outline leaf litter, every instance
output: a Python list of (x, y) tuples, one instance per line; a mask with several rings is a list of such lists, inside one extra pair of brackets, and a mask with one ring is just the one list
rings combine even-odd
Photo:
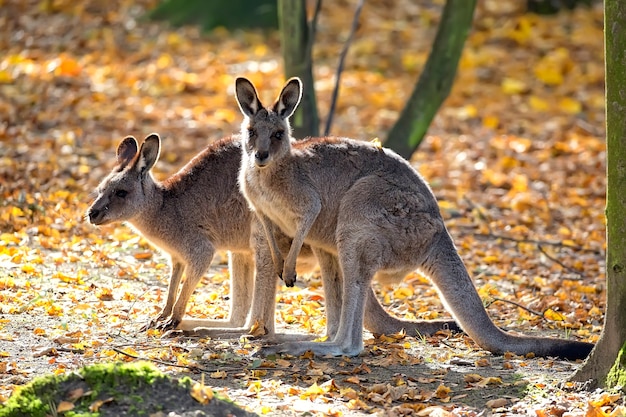
[[(277, 91), (283, 80), (279, 36), (275, 33), (216, 30), (204, 36), (194, 27), (176, 29), (141, 19), (157, 0), (119, 0), (107, 2), (25, 1), (6, 0), (0, 9), (0, 262), (0, 401), (5, 401), (17, 387), (44, 373), (64, 374), (98, 361), (150, 359), (168, 373), (188, 375), (198, 381), (197, 396), (208, 396), (204, 383), (257, 413), (273, 415), (464, 415), (611, 416), (625, 413), (621, 394), (581, 391), (578, 385), (563, 382), (578, 364), (540, 358), (496, 357), (479, 350), (467, 336), (450, 334), (366, 336), (366, 350), (358, 358), (250, 358), (258, 342), (245, 339), (224, 341), (181, 338), (163, 339), (158, 331), (139, 332), (139, 328), (158, 312), (166, 297), (167, 260), (125, 225), (92, 228), (83, 218), (94, 187), (113, 165), (116, 143), (129, 133), (140, 136), (156, 130), (164, 139), (164, 148), (156, 170), (159, 178), (174, 172), (209, 141), (235, 131), (240, 118), (232, 92), (234, 77), (248, 75), (262, 91)], [(436, 118), (422, 147), (412, 158), (437, 195), (447, 224), (491, 316), (499, 326), (515, 331), (597, 341), (602, 325), (604, 308), (605, 186), (604, 106), (601, 4), (545, 17), (524, 14), (520, 1), (480, 1), (453, 91)], [(443, 2), (372, 1), (363, 9), (360, 28), (346, 62), (333, 133), (370, 140), (385, 137), (399, 113), (427, 57)], [(327, 113), (335, 65), (355, 4), (344, 1), (323, 8), (314, 52), (316, 87), (322, 117)], [(323, 293), (318, 276), (300, 278), (297, 288), (279, 290), (276, 319), (280, 329), (323, 335), (325, 331)], [(385, 308), (402, 317), (433, 319), (447, 315), (428, 279), (413, 273), (398, 288), (375, 286)], [(230, 287), (225, 257), (220, 257), (192, 297), (186, 314), (197, 317), (227, 318)]]

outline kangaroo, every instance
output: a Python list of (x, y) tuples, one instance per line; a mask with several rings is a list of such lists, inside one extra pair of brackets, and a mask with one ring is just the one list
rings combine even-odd
[[(295, 142), (291, 137), (289, 119), (298, 105), (302, 94), (302, 84), (298, 78), (289, 79), (271, 107), (263, 107), (253, 83), (244, 78), (237, 78), (235, 88), (237, 101), (244, 118), (241, 129), (243, 154), (239, 179), (241, 190), (263, 224), (277, 269), (287, 285), (293, 285), (296, 277), (295, 261), (303, 243), (337, 258), (343, 278), (340, 315), (335, 336), (323, 342), (283, 343), (261, 349), (260, 354), (286, 353), (298, 355), (310, 350), (316, 355), (355, 356), (363, 350), (362, 330), (368, 290), (376, 272), (387, 281), (398, 281), (411, 271), (420, 270), (430, 277), (445, 305), (464, 331), (482, 348), (495, 354), (508, 352), (577, 359), (586, 357), (594, 345), (583, 342), (550, 338), (512, 335), (498, 328), (490, 319), (446, 228), (434, 195), (424, 179), (408, 162), (390, 150), (370, 143), (343, 138), (310, 138)], [(284, 262), (272, 232), (276, 228), (294, 239)]]
[[(156, 133), (146, 137), (140, 148), (136, 139), (130, 136), (123, 139), (117, 149), (117, 165), (97, 188), (98, 196), (87, 211), (88, 220), (95, 225), (126, 221), (155, 246), (167, 253), (171, 259), (171, 271), (166, 302), (160, 314), (149, 321), (145, 328), (153, 327), (168, 330), (179, 328), (190, 329), (197, 327), (244, 327), (251, 304), (254, 278), (254, 262), (250, 248), (251, 218), (247, 204), (238, 197), (236, 177), (232, 174), (234, 164), (239, 164), (241, 152), (236, 140), (229, 137), (211, 144), (178, 172), (163, 182), (156, 181), (150, 173), (160, 154), (160, 138)], [(222, 249), (230, 249), (229, 262), (231, 277), (231, 297), (230, 314), (228, 320), (183, 320), (186, 305), (193, 291), (209, 267), (215, 252)], [(183, 272), (186, 278), (181, 287)]]
[[(263, 323), (264, 336), (270, 339), (274, 336), (274, 321), (276, 286), (274, 268), (264, 234), (239, 189), (237, 181), (242, 152), (239, 137), (227, 137), (210, 144), (178, 172), (162, 182), (156, 181), (150, 173), (160, 154), (161, 142), (157, 134), (148, 135), (140, 147), (136, 139), (130, 136), (123, 139), (117, 149), (117, 165), (97, 187), (97, 197), (88, 210), (87, 217), (92, 224), (97, 225), (126, 221), (155, 246), (167, 253), (171, 259), (171, 271), (166, 302), (160, 314), (151, 320), (142, 328), (177, 329), (192, 334), (215, 337), (238, 336), (249, 333), (253, 325)], [(228, 249), (231, 281), (230, 314), (228, 320), (183, 319), (188, 300), (210, 265), (214, 252)], [(328, 291), (327, 306), (329, 317), (338, 316), (341, 309), (339, 268), (334, 257), (319, 253), (324, 288)], [(403, 320), (390, 316), (378, 302), (372, 290), (367, 302), (370, 307), (366, 322), (369, 329), (376, 333), (393, 333), (403, 328), (412, 329)], [(299, 268), (312, 269), (317, 260), (307, 246), (299, 258)], [(452, 320), (431, 321), (430, 333), (446, 327), (459, 330)], [(277, 232), (276, 237), (282, 250), (287, 251), (292, 240)], [(265, 285), (254, 287), (255, 264), (258, 274), (269, 277), (261, 280)], [(329, 336), (337, 331), (333, 323), (327, 330)], [(181, 287), (183, 273), (187, 276)]]

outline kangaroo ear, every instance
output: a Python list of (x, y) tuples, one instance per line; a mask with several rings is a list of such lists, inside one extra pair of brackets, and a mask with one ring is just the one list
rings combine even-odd
[(143, 175), (151, 169), (159, 158), (160, 150), (160, 138), (158, 134), (154, 133), (146, 137), (139, 151), (140, 155), (136, 162), (135, 169)]
[(247, 79), (239, 76), (236, 80), (235, 86), (236, 98), (242, 113), (247, 116), (250, 117), (254, 116), (263, 106), (258, 97), (257, 91), (252, 83)]
[(292, 115), (300, 102), (302, 95), (302, 83), (300, 79), (295, 76), (287, 81), (273, 107), (273, 109), (281, 118), (286, 119)]
[(121, 142), (118, 146), (116, 153), (116, 158), (119, 165), (123, 167), (133, 160), (138, 150), (138, 144), (136, 139), (132, 136), (126, 136)]

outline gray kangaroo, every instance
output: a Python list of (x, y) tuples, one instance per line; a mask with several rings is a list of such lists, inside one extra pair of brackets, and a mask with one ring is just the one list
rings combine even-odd
[[(445, 305), (466, 333), (482, 348), (496, 354), (509, 352), (576, 359), (586, 357), (593, 347), (590, 343), (549, 338), (512, 335), (500, 329), (491, 321), (445, 226), (435, 198), (428, 185), (411, 165), (392, 151), (370, 143), (343, 138), (309, 138), (297, 142), (292, 139), (288, 120), (298, 105), (302, 94), (302, 82), (296, 78), (288, 80), (272, 107), (263, 107), (253, 83), (244, 78), (237, 78), (235, 88), (237, 101), (244, 116), (241, 132), (243, 155), (239, 181), (241, 189), (263, 224), (277, 271), (288, 285), (293, 285), (296, 277), (295, 260), (305, 241), (317, 251), (337, 257), (343, 277), (340, 313), (338, 317), (328, 317), (328, 321), (339, 319), (335, 336), (324, 342), (283, 343), (263, 348), (261, 354), (285, 352), (296, 356), (309, 350), (318, 355), (358, 355), (363, 349), (362, 329), (367, 298), (372, 279), (376, 273), (387, 281), (399, 281), (409, 272), (419, 269), (431, 278)], [(294, 239), (284, 262), (272, 233), (277, 228)]]
[[(88, 210), (87, 217), (92, 224), (97, 225), (126, 221), (154, 245), (170, 255), (172, 267), (166, 303), (159, 315), (148, 322), (143, 328), (177, 329), (192, 334), (215, 337), (237, 336), (249, 333), (253, 325), (260, 325), (268, 338), (273, 338), (276, 286), (276, 276), (265, 236), (238, 187), (238, 174), (241, 163), (241, 140), (237, 137), (227, 137), (209, 145), (178, 172), (161, 183), (153, 178), (151, 171), (160, 154), (160, 137), (152, 134), (146, 137), (140, 148), (136, 138), (129, 136), (122, 140), (117, 149), (117, 165), (97, 188), (97, 197)], [(229, 320), (183, 319), (187, 303), (193, 291), (208, 269), (214, 254), (218, 250), (230, 250), (231, 300)], [(324, 288), (328, 292), (326, 301), (329, 317), (339, 316), (341, 307), (341, 279), (336, 258), (319, 252)], [(390, 316), (378, 302), (370, 288), (366, 321), (367, 328), (376, 333), (392, 333), (404, 328), (411, 332), (413, 323)], [(317, 261), (307, 246), (299, 258), (300, 267), (311, 269)], [(459, 330), (453, 320), (430, 321), (429, 334), (446, 327)], [(291, 239), (277, 232), (276, 239), (285, 252), (290, 248)], [(255, 259), (257, 274), (268, 277), (260, 279), (266, 285), (255, 288), (255, 298), (253, 302)], [(333, 324), (326, 329), (330, 337), (337, 331)], [(181, 288), (183, 272), (186, 278)]]

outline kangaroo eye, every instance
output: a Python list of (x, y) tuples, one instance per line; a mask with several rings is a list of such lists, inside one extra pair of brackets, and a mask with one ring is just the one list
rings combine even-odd
[(282, 131), (278, 131), (274, 133), (274, 138), (278, 140), (281, 140), (283, 138), (284, 132)]
[(250, 137), (254, 137), (256, 134), (255, 130), (253, 128), (249, 128), (248, 131), (248, 136)]
[(116, 194), (114, 195), (121, 198), (125, 198), (127, 195), (129, 193), (125, 190), (116, 190), (114, 194)]

